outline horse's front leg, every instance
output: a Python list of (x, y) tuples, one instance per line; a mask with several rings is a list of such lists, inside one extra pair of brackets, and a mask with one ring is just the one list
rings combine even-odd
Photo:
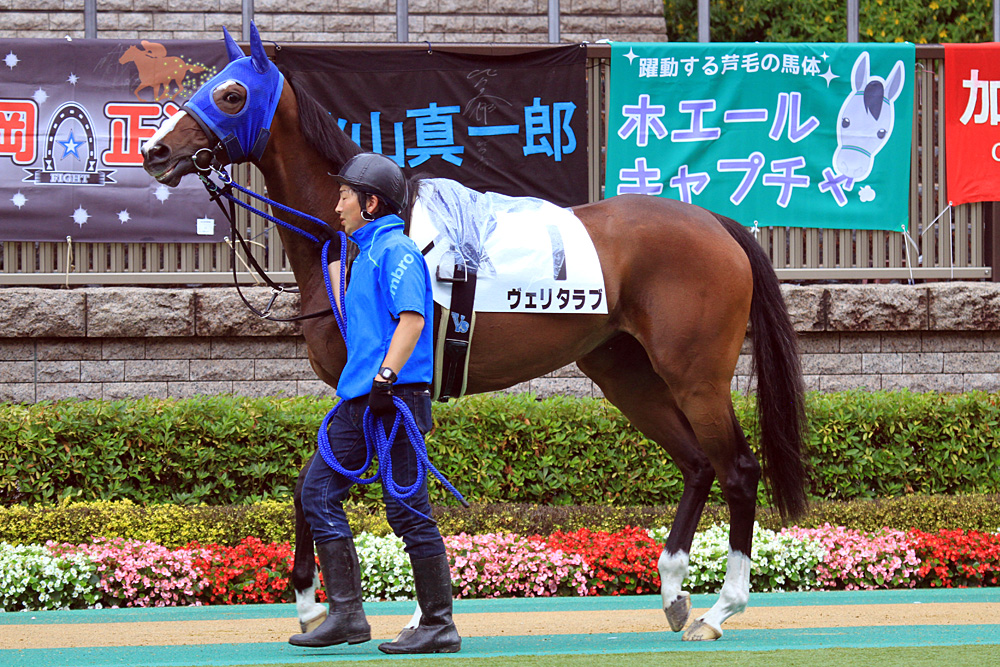
[(307, 633), (312, 631), (324, 621), (327, 615), (327, 609), (316, 601), (316, 592), (320, 584), (316, 566), (312, 531), (305, 517), (302, 506), (302, 488), (305, 476), (312, 462), (311, 457), (299, 474), (294, 494), (295, 524), (295, 548), (291, 579), (295, 592), (296, 609), (302, 632)]

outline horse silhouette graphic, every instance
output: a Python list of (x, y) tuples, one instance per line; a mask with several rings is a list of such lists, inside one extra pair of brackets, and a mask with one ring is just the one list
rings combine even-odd
[[(166, 48), (161, 44), (142, 40), (140, 48), (134, 45), (129, 47), (119, 59), (119, 64), (134, 63), (138, 71), (140, 82), (134, 93), (138, 99), (143, 100), (139, 92), (147, 88), (151, 89), (155, 101), (184, 94), (183, 81), (188, 73), (200, 73), (204, 71), (203, 67), (186, 63), (181, 57), (167, 55)], [(173, 95), (170, 94), (170, 83), (175, 85), (177, 89)]]
[(870, 75), (869, 54), (866, 50), (860, 54), (854, 64), (851, 78), (852, 90), (841, 107), (837, 120), (837, 137), (838, 145), (833, 156), (833, 166), (839, 174), (851, 178), (853, 182), (863, 181), (872, 173), (875, 157), (891, 136), (894, 122), (893, 104), (903, 87), (905, 72), (903, 62), (897, 61), (887, 79)]

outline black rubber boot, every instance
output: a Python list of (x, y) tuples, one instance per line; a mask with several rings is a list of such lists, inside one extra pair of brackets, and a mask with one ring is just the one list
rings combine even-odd
[(461, 639), (452, 618), (452, 586), (447, 553), (442, 555), (424, 559), (411, 559), (418, 601), (421, 611), (419, 625), (415, 628), (404, 628), (393, 642), (383, 643), (378, 649), (387, 654), (410, 654), (455, 653), (461, 649)]
[(359, 562), (353, 539), (348, 538), (317, 545), (316, 549), (322, 570), (329, 609), (329, 614), (323, 623), (311, 633), (294, 635), (288, 640), (292, 645), (310, 647), (324, 647), (343, 643), (356, 644), (371, 640), (370, 627), (363, 612), (362, 593)]

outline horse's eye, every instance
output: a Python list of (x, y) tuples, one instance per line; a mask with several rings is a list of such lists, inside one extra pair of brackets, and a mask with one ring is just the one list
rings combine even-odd
[(223, 99), (227, 102), (233, 104), (240, 102), (241, 98), (239, 94), (235, 92), (228, 92)]
[(850, 120), (846, 117), (842, 119), (842, 128), (846, 128), (850, 126)]
[(877, 133), (877, 137), (880, 139), (884, 139), (886, 135), (886, 130), (884, 129), (879, 129)]

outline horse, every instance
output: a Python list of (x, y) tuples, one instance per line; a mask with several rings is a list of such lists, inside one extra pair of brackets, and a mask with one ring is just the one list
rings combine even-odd
[[(714, 479), (718, 479), (731, 516), (727, 570), (718, 601), (684, 631), (684, 640), (713, 640), (722, 636), (722, 623), (748, 604), (752, 540), (758, 484), (764, 475), (774, 504), (784, 518), (796, 517), (806, 507), (800, 433), (804, 423), (803, 386), (796, 339), (770, 260), (749, 232), (737, 222), (694, 205), (646, 195), (623, 195), (571, 209), (587, 229), (598, 254), (606, 288), (607, 315), (477, 313), (476, 339), (469, 358), (467, 394), (502, 390), (574, 362), (643, 434), (667, 450), (682, 472), (684, 487), (673, 524), (658, 561), (663, 608), (672, 631), (683, 631), (690, 618), (690, 595), (683, 589), (693, 537)], [(231, 63), (205, 85), (223, 120), (266, 115), (239, 112), (257, 103), (256, 83), (226, 74), (234, 66), (276, 77), (277, 101), (269, 128), (239, 129), (258, 149), (267, 130), (271, 138), (252, 160), (261, 171), (271, 199), (326, 221), (328, 226), (300, 222), (280, 211), (275, 214), (324, 240), (343, 227), (335, 211), (338, 195), (331, 176), (360, 149), (288, 71), (278, 79), (253, 26), (248, 57), (225, 32)], [(222, 151), (224, 142), (193, 113), (183, 109), (169, 119), (142, 148), (145, 170), (159, 182), (172, 187), (201, 167), (205, 155)], [(299, 288), (302, 313), (312, 313), (330, 307), (322, 273), (320, 245), (280, 226), (278, 230)], [(752, 338), (752, 367), (756, 372), (761, 464), (752, 452), (732, 407), (731, 382), (748, 327)], [(301, 475), (295, 493), (296, 541), (292, 577), (303, 631), (322, 608), (313, 597), (316, 584), (313, 540), (300, 508)], [(313, 371), (334, 387), (345, 364), (345, 346), (332, 316), (303, 320), (302, 329)]]
[(170, 94), (170, 82), (177, 86), (177, 95), (184, 95), (183, 82), (188, 73), (199, 73), (205, 70), (202, 66), (187, 64), (182, 58), (166, 56), (166, 50), (162, 45), (143, 41), (143, 45), (148, 50), (143, 50), (134, 45), (129, 47), (118, 60), (123, 65), (132, 61), (138, 70), (140, 84), (133, 92), (139, 100), (143, 100), (138, 91), (148, 88), (152, 90), (154, 102)]
[(856, 60), (852, 69), (852, 90), (843, 103), (837, 117), (837, 146), (832, 159), (833, 165), (838, 174), (849, 177), (854, 182), (864, 181), (871, 173), (875, 157), (890, 138), (894, 123), (894, 102), (900, 94), (904, 83), (905, 69), (902, 61), (896, 62), (887, 79), (870, 75), (869, 54), (865, 50)]

